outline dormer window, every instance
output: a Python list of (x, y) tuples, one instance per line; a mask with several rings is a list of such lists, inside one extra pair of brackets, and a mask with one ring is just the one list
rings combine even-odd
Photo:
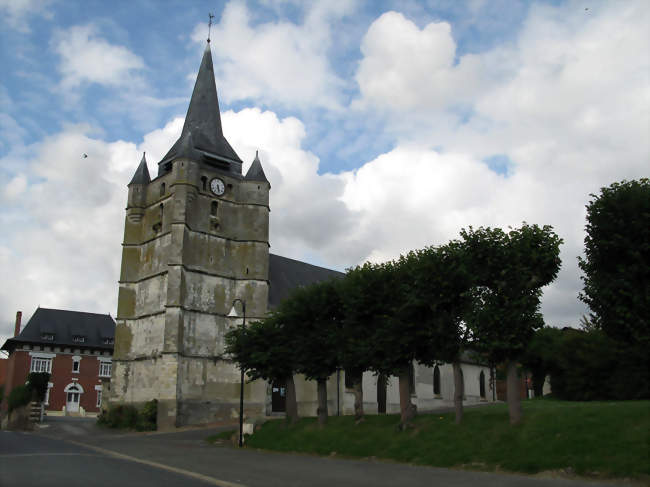
[(52, 333), (42, 333), (41, 335), (41, 339), (44, 340), (50, 341), (54, 341), (55, 335)]
[(80, 343), (84, 343), (85, 341), (85, 336), (79, 335), (75, 335), (72, 337), (73, 341), (73, 342)]
[(113, 345), (114, 343), (114, 338), (104, 338), (103, 341), (104, 344), (107, 345)]

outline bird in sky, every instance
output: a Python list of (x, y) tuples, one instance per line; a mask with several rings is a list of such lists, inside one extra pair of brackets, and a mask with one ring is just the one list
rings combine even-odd
[(89, 156), (85, 153), (83, 153), (82, 158), (86, 158)]

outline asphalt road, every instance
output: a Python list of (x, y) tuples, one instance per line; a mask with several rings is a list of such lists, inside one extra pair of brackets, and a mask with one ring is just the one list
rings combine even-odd
[(136, 433), (120, 434), (97, 428), (92, 420), (49, 418), (48, 427), (33, 433), (0, 432), (0, 486), (63, 485), (71, 487), (92, 485), (103, 486), (191, 486), (217, 485), (223, 487), (287, 487), (310, 486), (316, 487), (351, 486), (368, 487), (423, 486), (476, 487), (564, 487), (609, 486), (613, 484), (562, 479), (461, 471), (366, 460), (354, 460), (293, 454), (283, 454), (245, 449), (241, 450), (225, 445), (208, 445), (203, 438), (224, 428), (201, 429), (169, 433)]

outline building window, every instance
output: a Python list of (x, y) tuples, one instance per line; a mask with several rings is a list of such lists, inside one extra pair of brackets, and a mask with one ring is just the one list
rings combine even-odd
[(85, 341), (85, 336), (78, 335), (74, 335), (73, 337), (73, 341), (79, 343), (84, 343)]
[(43, 333), (42, 332), (41, 337), (42, 340), (53, 341), (55, 337), (55, 335), (51, 333)]
[(166, 187), (165, 183), (162, 183), (160, 187), (160, 196), (164, 196)]
[(218, 206), (218, 202), (216, 201), (212, 201), (211, 206), (210, 214), (213, 216), (216, 216), (217, 214)]
[(72, 371), (74, 373), (79, 373), (80, 369), (80, 362), (81, 358), (76, 356), (74, 358), (73, 356)]
[(485, 393), (485, 375), (483, 371), (481, 371), (479, 378), (479, 382), (480, 398), (485, 399), (486, 394)]
[(113, 345), (114, 343), (114, 338), (104, 338), (103, 343), (107, 345)]
[(44, 372), (51, 373), (52, 363), (52, 358), (41, 358), (33, 357), (31, 363), (30, 372)]
[(99, 408), (101, 407), (102, 401), (102, 392), (101, 390), (97, 390), (97, 398), (96, 407)]
[(101, 361), (100, 363), (99, 374), (100, 377), (110, 377), (111, 373), (112, 363), (110, 362)]
[(437, 364), (434, 368), (433, 375), (433, 391), (434, 395), (439, 396), (441, 395), (440, 376), (440, 370)]
[(207, 190), (207, 178), (206, 176), (202, 176), (201, 178), (202, 190), (205, 191)]

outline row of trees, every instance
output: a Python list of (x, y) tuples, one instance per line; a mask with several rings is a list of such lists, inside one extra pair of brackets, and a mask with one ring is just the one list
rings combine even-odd
[[(367, 263), (348, 270), (344, 278), (319, 283), (298, 289), (265, 319), (231, 331), (226, 335), (227, 351), (252, 379), (261, 378), (271, 382), (285, 382), (287, 392), (287, 415), (292, 421), (298, 419), (293, 374), (303, 374), (307, 379), (317, 381), (319, 423), (327, 421), (327, 379), (341, 367), (353, 379), (355, 398), (355, 415), (359, 421), (363, 418), (363, 393), (361, 380), (363, 371), (371, 371), (382, 377), (393, 375), (399, 378), (401, 424), (404, 428), (417, 411), (410, 399), (409, 370), (413, 360), (429, 366), (442, 362), (452, 363), (454, 372), (456, 417), (458, 423), (462, 418), (462, 382), (460, 359), (463, 350), (472, 350), (488, 363), (508, 363), (508, 391), (518, 391), (516, 363), (536, 329), (543, 327), (540, 305), (541, 289), (555, 279), (560, 268), (559, 247), (562, 241), (549, 226), (541, 227), (524, 223), (520, 228), (506, 231), (496, 228), (463, 229), (459, 238), (439, 247), (429, 247), (408, 253), (397, 260), (379, 264)], [(521, 407), (518, 392), (508, 395), (510, 420), (513, 424), (521, 421)]]

